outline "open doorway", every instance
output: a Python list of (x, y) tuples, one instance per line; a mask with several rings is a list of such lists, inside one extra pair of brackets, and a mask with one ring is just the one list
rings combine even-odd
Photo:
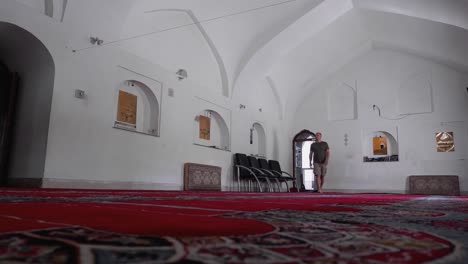
[(7, 181), (9, 158), (9, 154), (11, 150), (12, 134), (12, 130), (14, 115), (14, 110), (15, 106), (18, 81), (18, 75), (9, 71), (8, 67), (0, 61), (0, 186), (6, 186)]
[(2, 82), (0, 86), (0, 141), (1, 146), (0, 155), (0, 180), (2, 185), (25, 187), (41, 187), (45, 168), (46, 153), (52, 97), (55, 75), (55, 65), (51, 54), (42, 42), (30, 32), (16, 25), (5, 22), (0, 22), (0, 62), (2, 66)]
[(296, 178), (300, 191), (314, 191), (314, 183), (315, 181), (313, 173), (313, 167), (310, 166), (309, 156), (310, 152), (310, 146), (315, 140), (315, 134), (308, 130), (304, 129), (297, 134), (296, 135), (293, 140), (293, 174)]

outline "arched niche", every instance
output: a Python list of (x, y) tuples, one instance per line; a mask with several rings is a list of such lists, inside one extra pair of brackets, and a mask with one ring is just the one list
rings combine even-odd
[(363, 155), (364, 153), (363, 162), (377, 162), (394, 161), (398, 161), (398, 145), (397, 141), (394, 136), (390, 132), (386, 131), (372, 131), (374, 132), (367, 133), (363, 139)]
[(193, 132), (193, 143), (196, 145), (208, 147), (218, 149), (230, 151), (230, 146), (229, 141), (230, 136), (228, 127), (223, 117), (217, 112), (210, 109), (206, 109), (197, 113), (194, 119)]
[(357, 98), (356, 95), (356, 91), (350, 86), (346, 84), (342, 83), (329, 91), (328, 98), (328, 120), (353, 120), (357, 118), (357, 113), (356, 102)]
[(160, 131), (159, 123), (160, 119), (160, 103), (150, 87), (141, 81), (133, 80), (126, 80), (120, 83), (116, 91), (115, 102), (115, 118), (114, 127), (117, 128), (155, 136), (160, 136)]
[(265, 157), (266, 157), (266, 135), (265, 130), (262, 125), (258, 122), (254, 122), (256, 123), (253, 123), (250, 129), (250, 143), (252, 146), (252, 154), (256, 156)]
[(403, 115), (409, 114), (428, 113), (433, 112), (433, 105), (432, 90), (431, 77), (430, 72), (422, 72), (416, 74), (410, 75), (406, 80), (402, 81), (397, 91), (397, 110), (398, 114)]

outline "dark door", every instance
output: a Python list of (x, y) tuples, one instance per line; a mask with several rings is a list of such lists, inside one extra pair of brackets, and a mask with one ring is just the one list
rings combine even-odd
[(11, 149), (12, 135), (13, 137), (12, 131), (13, 125), (15, 104), (18, 81), (18, 74), (9, 72), (8, 68), (4, 64), (0, 63), (0, 186), (4, 186), (7, 184), (9, 161), (9, 156)]

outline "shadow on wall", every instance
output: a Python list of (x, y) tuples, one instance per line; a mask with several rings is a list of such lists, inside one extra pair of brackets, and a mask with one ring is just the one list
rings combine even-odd
[(274, 129), (273, 132), (273, 138), (272, 155), (272, 159), (277, 160), (279, 160), (279, 142), (278, 135), (276, 129)]

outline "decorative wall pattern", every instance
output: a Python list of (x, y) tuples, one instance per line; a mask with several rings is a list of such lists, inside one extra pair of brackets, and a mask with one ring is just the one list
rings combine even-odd
[(192, 190), (190, 191), (199, 190), (212, 190), (221, 191), (221, 167), (192, 163), (184, 163), (184, 190)]

